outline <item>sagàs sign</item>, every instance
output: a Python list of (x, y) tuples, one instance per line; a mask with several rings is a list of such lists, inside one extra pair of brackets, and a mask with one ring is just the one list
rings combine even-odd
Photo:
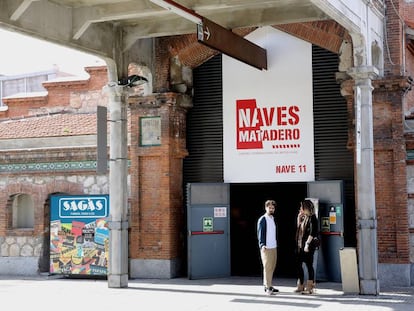
[(249, 35), (249, 39), (264, 47), (268, 53), (268, 70), (260, 72), (249, 67), (236, 60), (223, 56), (223, 88), (224, 144), (224, 176), (225, 182), (271, 182), (314, 181), (313, 111), (312, 88), (312, 56), (310, 44), (270, 27), (265, 27), (257, 30)]

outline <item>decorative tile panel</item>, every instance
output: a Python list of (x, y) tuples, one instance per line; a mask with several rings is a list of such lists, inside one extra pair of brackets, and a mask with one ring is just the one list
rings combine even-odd
[(10, 173), (34, 171), (38, 172), (63, 171), (71, 171), (78, 170), (76, 171), (92, 170), (96, 170), (97, 161), (65, 161), (63, 162), (50, 162), (28, 163), (20, 163), (4, 164), (0, 164), (0, 173)]

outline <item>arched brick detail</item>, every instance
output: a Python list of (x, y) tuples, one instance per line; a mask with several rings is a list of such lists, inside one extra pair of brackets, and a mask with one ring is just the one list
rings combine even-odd
[[(187, 36), (186, 40), (183, 40), (177, 44), (174, 48), (173, 52), (173, 56), (177, 56), (181, 63), (192, 68), (196, 68), (205, 62), (212, 57), (220, 53), (219, 51), (212, 49), (198, 42), (197, 39), (196, 34), (191, 35)], [(253, 28), (247, 28), (233, 29), (232, 31), (240, 36), (244, 37), (251, 32), (256, 29), (255, 27)]]
[[(273, 27), (299, 38), (324, 48), (335, 53), (339, 53), (342, 44), (344, 40), (351, 42), (351, 38), (346, 30), (339, 24), (334, 21), (319, 21), (315, 22), (309, 22), (279, 25), (274, 25)], [(219, 52), (204, 45), (198, 42), (196, 34), (191, 34), (182, 36), (166, 37), (160, 40), (160, 47), (165, 47), (160, 51), (168, 51), (170, 57), (177, 56), (181, 63), (192, 68), (196, 68), (209, 59), (219, 53)], [(234, 29), (233, 32), (243, 37), (256, 29), (256, 27), (246, 28)]]
[[(167, 77), (168, 75), (168, 65), (167, 60), (173, 57), (177, 57), (182, 64), (191, 68), (196, 68), (212, 57), (220, 53), (219, 51), (212, 49), (198, 42), (196, 34), (189, 34), (187, 35), (166, 37), (158, 39), (157, 44), (157, 61), (158, 67), (157, 69), (158, 77), (162, 76)], [(257, 28), (253, 27), (251, 28), (244, 28), (234, 29), (233, 32), (243, 37)], [(166, 55), (170, 57), (161, 57)]]
[(350, 42), (352, 41), (347, 31), (341, 25), (334, 21), (317, 21), (315, 22), (309, 22), (289, 24), (282, 25), (278, 25), (272, 26), (275, 28), (314, 44), (326, 49), (334, 53), (338, 54), (340, 50), (343, 41), (346, 40)]
[[(153, 88), (154, 92), (163, 92), (170, 91), (170, 69), (171, 59), (177, 57), (179, 62), (183, 65), (193, 69), (199, 66), (220, 52), (210, 48), (198, 42), (196, 34), (189, 34), (187, 35), (173, 36), (157, 38), (155, 42), (155, 49), (156, 53), (155, 60), (155, 65), (154, 84)], [(234, 29), (233, 32), (243, 37), (257, 28), (254, 28), (246, 28)]]
[(38, 184), (27, 182), (10, 182), (1, 190), (0, 203), (1, 201), (0, 210), (0, 236), (5, 236), (10, 228), (9, 224), (12, 223), (10, 219), (11, 215), (8, 210), (8, 205), (10, 202), (9, 198), (18, 193), (30, 195), (33, 201), (35, 210), (34, 221), (34, 230), (33, 234), (36, 236), (45, 232), (45, 228), (49, 226), (45, 217), (45, 213), (50, 213), (44, 210), (45, 204), (48, 199), (50, 194), (57, 193), (62, 193), (75, 194), (82, 193), (83, 189), (82, 185), (62, 180), (57, 180), (46, 184)]

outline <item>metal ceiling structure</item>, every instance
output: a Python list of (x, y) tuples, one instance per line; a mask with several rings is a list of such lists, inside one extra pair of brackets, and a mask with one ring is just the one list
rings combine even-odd
[[(123, 1), (119, 0), (0, 0), (0, 28), (15, 31), (86, 52), (105, 58), (117, 59), (116, 51), (127, 51), (137, 40), (156, 37), (196, 33), (197, 29), (194, 23), (148, 0)], [(300, 0), (182, 0), (178, 3), (228, 29), (330, 19), (314, 2), (322, 1)]]

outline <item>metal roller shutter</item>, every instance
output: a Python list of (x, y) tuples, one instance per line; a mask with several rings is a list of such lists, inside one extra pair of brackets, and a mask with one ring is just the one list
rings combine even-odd
[(335, 74), (338, 70), (338, 57), (337, 55), (319, 47), (313, 46), (313, 72), (314, 116), (315, 165), (316, 180), (339, 179), (353, 179), (353, 157), (351, 152), (347, 150), (348, 130), (347, 105), (345, 100), (340, 93), (340, 87), (336, 81)]
[(223, 182), (223, 149), (222, 96), (222, 59), (221, 55), (217, 55), (206, 62), (194, 70), (194, 87), (193, 108), (190, 109), (187, 118), (187, 148), (189, 152), (189, 156), (184, 159), (184, 183), (193, 182)]
[(313, 72), (314, 128), (315, 164), (315, 180), (343, 180), (345, 203), (344, 218), (345, 230), (344, 237), (345, 246), (356, 244), (355, 232), (356, 229), (355, 220), (354, 177), (353, 153), (347, 149), (348, 133), (348, 121), (347, 104), (345, 99), (340, 92), (340, 87), (336, 80), (335, 74), (338, 70), (339, 62), (338, 55), (317, 46), (313, 46)]

